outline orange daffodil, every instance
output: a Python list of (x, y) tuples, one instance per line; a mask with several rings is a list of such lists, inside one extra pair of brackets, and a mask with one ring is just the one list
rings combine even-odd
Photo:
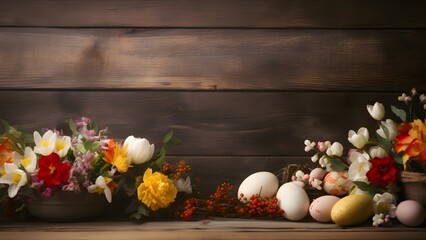
[(104, 156), (104, 160), (112, 165), (117, 168), (118, 171), (122, 173), (127, 172), (129, 165), (127, 157), (128, 156), (127, 149), (127, 145), (126, 145), (122, 147), (113, 140), (111, 139), (106, 142), (107, 144), (107, 149), (103, 151)]
[(419, 118), (410, 123), (405, 123), (400, 126), (400, 135), (397, 136), (396, 139), (395, 151), (398, 153), (404, 152), (403, 159), (404, 165), (404, 169), (406, 166), (406, 162), (412, 157), (419, 157), (420, 161), (426, 162), (426, 118), (424, 123)]
[(0, 169), (3, 169), (4, 164), (7, 163), (11, 163), (12, 161), (12, 152), (10, 143), (9, 139), (5, 138), (3, 138), (3, 142), (1, 143), (0, 144)]

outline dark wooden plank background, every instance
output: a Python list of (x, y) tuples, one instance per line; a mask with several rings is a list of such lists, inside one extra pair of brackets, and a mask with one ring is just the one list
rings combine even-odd
[(7, 89), (19, 88), (60, 89), (65, 88), (82, 89), (169, 89), (192, 90), (304, 90), (395, 91), (415, 86), (426, 90), (426, 44), (426, 31), (412, 30), (357, 30), (320, 30), (214, 29), (144, 29), (140, 30), (126, 29), (72, 29), (4, 28), (0, 36), (0, 51), (3, 56), (0, 60), (0, 88)]
[(94, 1), (78, 0), (69, 1), (39, 0), (35, 2), (30, 0), (0, 0), (0, 26), (79, 27), (195, 27), (203, 28), (210, 27), (227, 27), (286, 28), (426, 28), (426, 20), (424, 12), (426, 8), (426, 2), (421, 0), (396, 0), (392, 1), (382, 0), (323, 0), (319, 1), (301, 0), (205, 0), (201, 1), (183, 0), (98, 0)]
[(373, 135), (376, 127), (364, 106), (378, 101), (397, 104), (396, 97), (414, 87), (426, 91), (426, 1), (399, 1), (275, 0), (255, 1), (246, 0), (224, 1), (132, 1), (128, 0), (82, 1), (10, 1), (0, 0), (0, 117), (31, 131), (43, 127), (62, 127), (65, 120), (86, 115), (109, 127), (111, 137), (123, 138), (131, 134), (147, 138), (156, 143), (171, 129), (184, 143), (172, 149), (169, 160), (187, 159), (200, 176), (204, 192), (211, 192), (224, 179), (237, 184), (250, 173), (263, 170), (274, 171), (292, 162), (309, 161), (309, 155), (304, 152), (303, 139), (341, 141), (348, 149), (347, 130), (368, 126)]

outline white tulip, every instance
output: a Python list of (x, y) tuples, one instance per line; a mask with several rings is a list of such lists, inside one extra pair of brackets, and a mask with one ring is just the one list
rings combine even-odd
[(348, 141), (353, 144), (356, 148), (360, 149), (368, 142), (369, 136), (368, 128), (362, 127), (356, 133), (352, 130), (351, 129), (348, 133)]
[(341, 144), (338, 142), (334, 142), (327, 150), (326, 152), (328, 154), (326, 155), (333, 156), (341, 157), (343, 153), (343, 148), (342, 144)]
[(363, 152), (362, 153), (358, 152), (352, 152), (350, 156), (349, 157), (351, 162), (352, 162), (348, 170), (348, 176), (350, 180), (355, 181), (361, 181), (367, 183), (369, 183), (368, 178), (366, 174), (370, 169), (371, 168), (371, 164), (369, 161), (369, 156), (367, 153)]
[(57, 137), (55, 144), (54, 152), (58, 154), (61, 158), (66, 156), (71, 146), (71, 138), (68, 136), (64, 136), (60, 137)]
[(152, 158), (155, 149), (154, 144), (150, 144), (148, 140), (144, 138), (135, 138), (134, 136), (131, 136), (127, 137), (123, 145), (126, 146), (127, 144), (128, 160), (129, 164), (140, 164), (144, 163), (148, 161)]
[(398, 134), (399, 133), (397, 124), (391, 119), (386, 119), (386, 123), (385, 121), (382, 121), (381, 124), (387, 128), (389, 133), (389, 138), (387, 138), (385, 133), (383, 129), (381, 128), (380, 128), (375, 132), (383, 138), (388, 140), (393, 141)]
[(380, 158), (387, 157), (388, 155), (387, 153), (382, 147), (378, 146), (374, 146), (369, 149), (369, 154), (371, 157), (372, 158), (377, 158), (375, 157)]
[(382, 120), (385, 114), (385, 110), (384, 105), (378, 102), (377, 102), (373, 105), (367, 105), (367, 109), (369, 113), (375, 120), (380, 121)]
[(40, 154), (44, 156), (46, 156), (50, 155), (53, 151), (55, 147), (56, 139), (56, 133), (54, 133), (50, 130), (49, 129), (41, 138), (41, 136), (36, 130), (34, 133), (34, 141), (36, 145), (34, 148), (34, 152)]

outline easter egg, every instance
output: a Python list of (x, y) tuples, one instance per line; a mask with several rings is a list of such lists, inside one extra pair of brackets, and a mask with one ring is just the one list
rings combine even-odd
[(282, 185), (278, 191), (276, 197), (278, 201), (279, 206), (284, 212), (283, 216), (289, 220), (296, 221), (303, 219), (307, 215), (309, 207), (309, 200), (308, 196), (306, 192), (303, 188), (298, 185), (293, 183), (294, 182), (290, 182)]
[(416, 201), (412, 200), (408, 200), (401, 202), (397, 207), (396, 212), (396, 216), (399, 221), (403, 224), (407, 226), (412, 226), (412, 227), (421, 225), (425, 221), (426, 217), (426, 212), (424, 208), (421, 204)]
[(373, 201), (368, 195), (360, 194), (353, 194), (355, 195), (350, 195), (343, 198), (336, 203), (332, 208), (331, 213), (331, 217), (334, 223), (343, 226), (351, 226), (360, 224), (372, 218), (373, 212)]
[[(254, 195), (258, 195), (264, 198), (270, 198), (274, 196), (278, 189), (279, 184), (278, 179), (273, 173), (267, 172), (257, 172), (249, 176), (243, 181), (239, 187), (238, 192), (238, 198), (243, 202), (247, 202), (250, 198), (250, 197)], [(243, 197), (240, 195), (243, 194)]]
[(350, 189), (352, 185), (351, 181), (349, 180), (347, 171), (341, 172), (331, 171), (333, 172), (330, 172), (324, 177), (323, 182), (323, 189), (327, 194), (338, 196), (346, 194)]
[(311, 204), (309, 208), (309, 212), (312, 217), (316, 220), (320, 222), (330, 222), (332, 221), (331, 216), (331, 210), (335, 203), (341, 199), (333, 195), (325, 195), (327, 196), (322, 196), (314, 200)]
[(323, 179), (326, 173), (322, 168), (317, 168), (313, 169), (310, 173), (310, 177), (321, 180)]

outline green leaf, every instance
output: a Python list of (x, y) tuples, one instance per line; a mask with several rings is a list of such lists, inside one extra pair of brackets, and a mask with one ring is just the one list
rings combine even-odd
[(171, 131), (167, 134), (166, 134), (163, 140), (163, 143), (166, 144), (169, 142), (170, 142), (170, 141), (173, 137), (173, 131)]
[(77, 130), (74, 122), (71, 118), (69, 121), (69, 127), (73, 133), (74, 135), (78, 135), (80, 134)]
[(93, 143), (91, 148), (92, 152), (96, 152), (101, 146), (102, 145), (101, 142), (100, 142), (96, 141), (98, 142), (93, 142)]
[(383, 131), (385, 135), (386, 139), (389, 139), (389, 133), (390, 135), (389, 130), (385, 125), (381, 124), (380, 123), (380, 127)]
[(76, 147), (81, 153), (85, 154), (87, 150), (85, 148), (83, 144), (77, 144)]
[(137, 212), (137, 213), (132, 214), (131, 217), (132, 218), (136, 218), (134, 219), (140, 220), (142, 217), (142, 215)]
[(150, 214), (150, 212), (148, 208), (144, 205), (139, 205), (138, 209), (138, 213), (144, 215), (142, 216), (147, 216), (147, 218)]
[(4, 133), (5, 132), (8, 132), (10, 127), (10, 126), (7, 121), (6, 121), (2, 119), (1, 118), (0, 122), (3, 128)]
[(367, 183), (360, 181), (353, 181), (353, 184), (361, 190), (364, 191), (369, 191), (370, 187)]
[(330, 162), (330, 167), (335, 171), (343, 171), (347, 169), (347, 167), (344, 163), (339, 160), (332, 158), (328, 156), (326, 156), (328, 160), (329, 164)]
[(405, 111), (396, 107), (392, 105), (391, 104), (391, 109), (393, 113), (397, 116), (404, 122), (406, 121), (406, 117), (407, 115)]
[(375, 135), (377, 135), (377, 139), (378, 141), (388, 154), (389, 153), (391, 152), (392, 144), (388, 139), (385, 139), (378, 134)]
[(393, 157), (396, 163), (400, 164), (401, 166), (403, 163), (403, 161), (401, 156), (397, 154), (396, 153)]
[(93, 142), (89, 141), (85, 141), (84, 144), (84, 149), (85, 147), (86, 151), (90, 151), (92, 148), (92, 146)]

